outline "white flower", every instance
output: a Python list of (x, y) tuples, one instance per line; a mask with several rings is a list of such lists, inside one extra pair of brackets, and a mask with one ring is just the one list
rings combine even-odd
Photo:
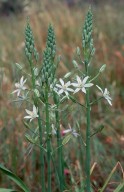
[(61, 89), (58, 91), (57, 92), (59, 95), (63, 93), (65, 93), (68, 98), (69, 93), (67, 92), (73, 92), (74, 90), (68, 87), (72, 84), (71, 83), (69, 80), (67, 83), (63, 83), (65, 82), (60, 78), (59, 80), (61, 84), (60, 86), (60, 84), (56, 84), (56, 87)]
[(112, 98), (110, 96), (110, 94), (108, 90), (107, 89), (106, 87), (104, 91), (97, 85), (96, 85), (98, 89), (102, 92), (103, 97), (107, 100), (110, 105), (112, 106), (112, 102), (111, 104)]
[(30, 119), (30, 122), (34, 119), (38, 117), (38, 107), (37, 109), (35, 105), (33, 105), (33, 111), (30, 111), (26, 109), (25, 110), (28, 115), (28, 116), (23, 117), (26, 119)]
[(82, 92), (86, 93), (86, 88), (89, 87), (93, 86), (93, 84), (91, 83), (86, 83), (89, 77), (87, 75), (82, 81), (81, 79), (78, 75), (77, 78), (77, 83), (72, 83), (73, 86), (76, 87), (76, 90), (73, 92), (76, 93), (81, 90)]
[(20, 80), (20, 82), (16, 83), (15, 82), (15, 86), (17, 89), (11, 93), (16, 93), (17, 91), (17, 96), (19, 96), (21, 92), (22, 91), (26, 89), (27, 88), (23, 85), (26, 83), (27, 79), (24, 80), (24, 79), (23, 75)]
[(71, 133), (74, 137), (78, 137), (79, 135), (74, 128), (73, 130), (69, 124), (69, 129), (64, 130), (62, 131), (62, 135), (69, 133)]

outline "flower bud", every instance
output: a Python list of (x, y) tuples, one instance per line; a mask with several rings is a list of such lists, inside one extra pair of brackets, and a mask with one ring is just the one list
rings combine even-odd
[(91, 52), (91, 56), (93, 56), (95, 52), (95, 48), (93, 48)]
[(80, 56), (81, 52), (79, 47), (77, 47), (76, 50), (77, 55)]
[(40, 97), (40, 94), (37, 88), (36, 90), (35, 88), (34, 92), (37, 97)]
[(33, 67), (35, 68), (33, 68), (34, 72), (34, 75), (37, 76), (38, 76), (38, 68)]
[(65, 78), (66, 78), (70, 77), (72, 73), (70, 72), (69, 72), (65, 74), (64, 77)]
[(73, 60), (72, 62), (75, 68), (78, 68), (79, 67), (77, 61)]
[(105, 70), (106, 66), (106, 64), (102, 65), (102, 66), (99, 71), (101, 73)]
[(21, 64), (16, 63), (17, 68), (21, 70), (24, 68), (20, 65)]

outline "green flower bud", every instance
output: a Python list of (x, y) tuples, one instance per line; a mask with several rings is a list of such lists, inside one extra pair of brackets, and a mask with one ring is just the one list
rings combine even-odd
[(79, 68), (78, 64), (74, 59), (72, 62), (75, 68)]
[(30, 47), (30, 51), (32, 54), (33, 50), (33, 45), (31, 45)]
[(93, 48), (91, 52), (91, 56), (93, 56), (95, 53), (95, 48)]
[(77, 55), (80, 56), (81, 52), (79, 47), (77, 47), (76, 50)]
[(64, 77), (65, 78), (67, 78), (71, 76), (72, 74), (73, 73), (69, 72), (65, 74)]
[(28, 53), (28, 59), (31, 60), (31, 53)]
[[(47, 85), (48, 84), (51, 85), (49, 84), (51, 81), (51, 84), (54, 76), (55, 70), (54, 64), (54, 60), (56, 52), (56, 47), (55, 36), (53, 27), (50, 25), (49, 24), (48, 33), (46, 47), (45, 51), (43, 53), (43, 63), (41, 73), (42, 78), (44, 74), (44, 83), (45, 81)], [(49, 79), (50, 77), (50, 81)]]
[(39, 59), (39, 54), (37, 53), (35, 57), (36, 61), (40, 60)]
[(29, 60), (31, 60), (33, 56), (34, 55), (30, 54), (34, 52), (34, 39), (32, 30), (29, 23), (29, 19), (27, 22), (27, 25), (25, 31), (25, 52), (28, 59)]
[(35, 88), (34, 92), (37, 97), (40, 97), (40, 94), (37, 88), (36, 90)]
[(102, 66), (99, 71), (100, 73), (104, 72), (105, 68), (106, 68), (106, 64), (102, 65)]
[(16, 63), (17, 68), (21, 70), (24, 68), (20, 65), (21, 64)]
[(90, 60), (90, 56), (93, 56), (95, 52), (94, 46), (93, 46), (92, 31), (92, 16), (93, 18), (92, 13), (90, 8), (86, 16), (84, 25), (83, 29), (82, 38), (82, 45), (84, 53), (85, 54), (87, 54), (87, 58), (88, 56)]
[(39, 72), (38, 73), (38, 68), (33, 67), (35, 68), (33, 68), (34, 72), (34, 75), (37, 76), (38, 76)]

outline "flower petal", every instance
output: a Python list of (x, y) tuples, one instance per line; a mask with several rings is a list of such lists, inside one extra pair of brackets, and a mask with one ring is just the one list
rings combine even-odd
[(62, 85), (58, 84), (56, 84), (56, 87), (62, 88)]
[(71, 83), (71, 85), (75, 87), (79, 87), (78, 83)]
[(68, 88), (65, 90), (72, 92), (74, 92), (74, 90), (70, 88)]
[(89, 87), (93, 86), (93, 83), (88, 83), (83, 86), (85, 87)]
[(67, 87), (71, 85), (70, 81), (69, 81), (64, 85)]
[(30, 116), (26, 116), (23, 118), (29, 119), (32, 117)]
[(83, 91), (86, 95), (86, 90), (84, 86), (81, 90), (82, 90), (82, 93)]
[(22, 86), (23, 82), (24, 77), (22, 76), (20, 80), (20, 83)]
[(81, 79), (78, 75), (77, 77), (77, 81), (80, 85), (81, 81)]
[(23, 82), (23, 85), (26, 83), (27, 79), (26, 78)]
[(64, 85), (64, 83), (63, 79), (60, 78), (59, 80), (62, 86)]
[(21, 91), (19, 89), (17, 95), (18, 96), (19, 96)]
[(18, 92), (18, 88), (16, 91), (15, 89), (12, 93), (12, 94)]
[(15, 83), (15, 87), (17, 88), (21, 85), (19, 83)]
[(64, 134), (68, 133), (72, 131), (71, 129), (67, 129), (62, 131)]
[(112, 102), (108, 99), (107, 98), (108, 103), (112, 106)]
[(25, 108), (26, 113), (30, 115), (31, 117), (32, 115), (32, 111), (30, 111), (26, 109)]
[(85, 84), (87, 81), (89, 77), (90, 76), (86, 76), (83, 80), (83, 84)]
[(33, 113), (36, 114), (37, 114), (37, 109), (35, 105), (33, 105)]
[(64, 92), (63, 89), (59, 90), (58, 93), (59, 95), (63, 93)]
[(73, 95), (74, 94), (80, 91), (81, 89), (82, 88), (78, 88), (74, 91)]

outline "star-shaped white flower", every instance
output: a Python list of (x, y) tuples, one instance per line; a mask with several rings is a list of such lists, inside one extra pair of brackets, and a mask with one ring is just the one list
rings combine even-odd
[(111, 104), (112, 98), (110, 96), (110, 94), (108, 90), (107, 89), (106, 87), (104, 91), (97, 85), (96, 85), (98, 89), (102, 92), (103, 97), (107, 100), (110, 105), (112, 106), (112, 102)]
[(74, 137), (78, 137), (79, 135), (74, 128), (73, 130), (69, 124), (69, 129), (64, 130), (62, 131), (62, 135), (64, 135), (68, 133), (71, 133)]
[(69, 93), (67, 92), (74, 92), (74, 90), (68, 87), (71, 86), (71, 82), (69, 80), (67, 83), (63, 83), (65, 82), (60, 78), (59, 80), (61, 84), (60, 86), (60, 84), (56, 84), (56, 87), (60, 89), (56, 92), (60, 95), (63, 93), (65, 93), (68, 98)]
[(24, 80), (24, 79), (23, 75), (20, 80), (20, 82), (16, 83), (15, 82), (15, 86), (17, 89), (11, 93), (16, 93), (17, 91), (17, 96), (19, 96), (21, 92), (22, 91), (26, 89), (27, 88), (23, 85), (26, 83), (27, 79)]
[(74, 90), (74, 94), (81, 90), (82, 92), (86, 93), (86, 88), (93, 86), (93, 84), (91, 83), (86, 83), (89, 77), (90, 76), (86, 76), (83, 80), (78, 76), (77, 77), (77, 83), (72, 83), (73, 86), (76, 87), (75, 92)]
[(35, 105), (33, 105), (33, 111), (30, 111), (26, 109), (25, 110), (28, 115), (28, 116), (23, 117), (26, 119), (30, 119), (30, 122), (34, 119), (38, 117), (38, 107), (37, 109)]

